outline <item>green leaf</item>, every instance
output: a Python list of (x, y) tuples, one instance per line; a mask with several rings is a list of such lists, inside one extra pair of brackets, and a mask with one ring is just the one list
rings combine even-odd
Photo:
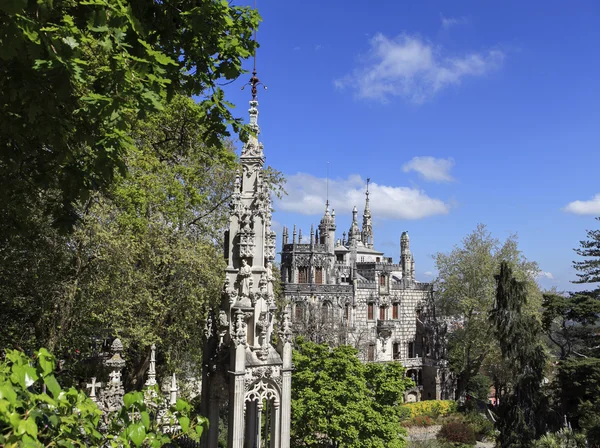
[(47, 388), (51, 393), (54, 398), (54, 399), (58, 399), (61, 392), (61, 388), (53, 374), (48, 376), (44, 377), (44, 383), (47, 387)]
[(31, 387), (39, 377), (36, 372), (35, 368), (27, 365), (18, 366), (13, 364), (13, 372), (12, 379), (17, 381), (21, 386), (24, 389)]
[(140, 415), (141, 415), (141, 421), (147, 431), (148, 430), (150, 429), (150, 417), (148, 412), (144, 411), (142, 411)]
[(13, 404), (15, 403), (17, 399), (17, 395), (13, 388), (9, 383), (6, 383), (0, 386), (0, 399), (4, 399), (8, 401), (9, 403)]
[(189, 406), (187, 402), (184, 400), (178, 398), (176, 401), (176, 405), (175, 406), (176, 410), (180, 412), (184, 410)]
[(72, 36), (62, 37), (62, 41), (66, 44), (72, 49), (74, 49), (79, 46), (79, 44)]
[(189, 428), (190, 420), (188, 417), (183, 416), (178, 419), (178, 420), (183, 432), (185, 433), (187, 432)]
[(146, 436), (146, 432), (144, 426), (140, 423), (135, 423), (127, 428), (127, 436), (136, 446), (140, 446), (143, 442)]
[(30, 418), (23, 420), (20, 421), (18, 426), (17, 433), (19, 435), (28, 434), (32, 437), (37, 438), (37, 425), (36, 425), (34, 420)]
[(41, 348), (37, 354), (40, 366), (43, 372), (43, 376), (50, 374), (54, 369), (54, 358), (45, 348)]

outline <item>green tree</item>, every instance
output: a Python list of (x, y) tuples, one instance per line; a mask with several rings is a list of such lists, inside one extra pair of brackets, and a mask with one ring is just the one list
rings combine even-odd
[(498, 441), (502, 447), (530, 447), (535, 439), (543, 435), (546, 429), (545, 416), (548, 403), (542, 391), (542, 383), (546, 357), (540, 337), (542, 327), (536, 317), (523, 311), (527, 300), (527, 286), (525, 282), (517, 280), (513, 275), (511, 267), (502, 261), (497, 279), (497, 291), (494, 307), (489, 315), (489, 319), (493, 326), (494, 335), (499, 343), (503, 359), (511, 366), (512, 387), (501, 402), (497, 411), (498, 417), (496, 424), (499, 431)]
[(260, 21), (257, 12), (247, 7), (233, 6), (222, 0), (167, 0), (158, 2), (106, 0), (77, 1), (73, 0), (12, 0), (0, 2), (0, 183), (0, 219), (14, 222), (13, 231), (20, 231), (37, 206), (37, 198), (42, 194), (48, 212), (52, 213), (57, 223), (69, 229), (79, 216), (76, 204), (86, 201), (92, 192), (109, 187), (117, 173), (126, 171), (128, 150), (135, 146), (131, 130), (141, 118), (159, 110), (177, 94), (199, 98), (199, 114), (203, 142), (210, 146), (222, 146), (230, 124), (237, 133), (242, 129), (240, 119), (234, 119), (218, 83), (222, 80), (233, 80), (243, 73), (242, 61), (252, 55), (256, 45), (251, 36)]
[(576, 430), (585, 432), (591, 446), (600, 446), (600, 408), (597, 397), (600, 390), (600, 341), (598, 337), (600, 329), (600, 289), (597, 285), (600, 280), (600, 230), (587, 231), (587, 240), (582, 240), (575, 252), (585, 260), (573, 262), (579, 279), (573, 283), (594, 284), (595, 288), (584, 291), (566, 294), (549, 293), (544, 295), (543, 325), (548, 337), (558, 348), (559, 363), (555, 379), (555, 388), (558, 392), (558, 400), (562, 412)]
[[(516, 276), (525, 282), (530, 301), (526, 308), (531, 312), (536, 312), (541, 302), (541, 294), (535, 280), (539, 269), (536, 263), (527, 260), (519, 249), (516, 236), (512, 235), (502, 243), (497, 239), (492, 237), (485, 225), (479, 224), (475, 230), (464, 238), (461, 245), (457, 246), (449, 253), (436, 253), (435, 258), (437, 271), (435, 306), (441, 314), (454, 317), (460, 323), (448, 336), (449, 349), (448, 354), (450, 366), (457, 376), (457, 398), (462, 397), (467, 390), (470, 379), (481, 372), (486, 358), (499, 350), (487, 317), (493, 306), (496, 285), (494, 276), (498, 272), (501, 260), (506, 260), (514, 270)], [(499, 390), (504, 386), (495, 384)], [(491, 380), (502, 379), (498, 377)]]
[[(220, 300), (223, 277), (222, 234), (228, 222), (228, 200), (238, 165), (230, 145), (215, 148), (202, 142), (202, 106), (183, 96), (176, 96), (165, 110), (149, 116), (137, 125), (134, 136), (136, 146), (128, 151), (126, 159), (129, 175), (119, 176), (106, 192), (93, 194), (79, 210), (81, 217), (71, 234), (58, 233), (40, 208), (26, 237), (14, 233), (6, 241), (0, 274), (1, 302), (0, 324), (5, 330), (0, 336), (2, 346), (29, 349), (45, 344), (66, 362), (64, 367), (86, 368), (86, 360), (93, 355), (93, 339), (119, 336), (125, 345), (129, 371), (126, 380), (139, 386), (148, 361), (149, 345), (155, 342), (159, 347), (159, 361), (164, 368), (172, 369), (196, 365), (201, 355), (202, 324), (207, 308)], [(275, 170), (268, 170), (267, 179), (277, 190), (281, 177)], [(77, 377), (80, 371), (64, 371), (60, 374)]]
[[(331, 348), (325, 344), (318, 344), (298, 338), (296, 342), (297, 346), (293, 356), (295, 367), (292, 395), (292, 446), (297, 447), (405, 447), (404, 432), (390, 409), (393, 402), (397, 404), (407, 380), (395, 380), (389, 385), (384, 384), (385, 379), (390, 379), (390, 375), (398, 373), (404, 378), (402, 366), (387, 368), (368, 368), (358, 359), (357, 350), (349, 346), (342, 346)], [(381, 403), (377, 403), (376, 397), (382, 398), (388, 390), (391, 396), (386, 396)]]

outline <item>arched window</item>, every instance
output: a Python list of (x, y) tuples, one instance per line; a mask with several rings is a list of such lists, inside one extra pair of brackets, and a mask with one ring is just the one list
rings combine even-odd
[(368, 306), (368, 314), (367, 319), (370, 320), (374, 320), (374, 305), (373, 303), (369, 303)]
[(332, 306), (330, 302), (323, 302), (322, 306), (321, 307), (321, 318), (322, 322), (327, 322), (331, 321), (332, 317)]
[(304, 318), (304, 305), (300, 302), (296, 302), (295, 307), (295, 312), (294, 317), (295, 321), (302, 321)]
[(322, 267), (316, 267), (315, 270), (315, 283), (318, 284), (322, 284), (323, 282), (323, 271)]
[(307, 283), (308, 281), (308, 267), (299, 267), (298, 270), (298, 283)]

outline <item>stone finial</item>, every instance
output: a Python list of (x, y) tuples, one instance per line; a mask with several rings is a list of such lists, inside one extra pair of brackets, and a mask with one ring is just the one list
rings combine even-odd
[(177, 394), (178, 390), (177, 385), (176, 375), (177, 374), (173, 373), (171, 385), (169, 392), (169, 402), (171, 406), (175, 406), (177, 399)]
[(155, 356), (156, 352), (156, 348), (155, 344), (152, 344), (151, 349), (150, 361), (148, 373), (148, 377), (145, 386), (150, 387), (154, 386), (157, 384), (156, 379), (156, 372), (155, 367), (156, 361)]
[(301, 244), (302, 244), (302, 230), (300, 227), (298, 235), (298, 243)]
[(278, 333), (281, 341), (285, 344), (291, 344), (293, 336), (291, 318), (289, 310), (285, 309), (281, 314), (281, 325), (280, 329)]
[(293, 232), (293, 244), (296, 244), (297, 242), (297, 233), (296, 226), (294, 223)]
[(126, 361), (122, 358), (121, 354), (123, 351), (123, 347), (122, 343), (118, 337), (113, 342), (111, 346), (111, 350), (113, 353), (112, 357), (104, 363), (113, 370), (120, 370), (125, 367)]

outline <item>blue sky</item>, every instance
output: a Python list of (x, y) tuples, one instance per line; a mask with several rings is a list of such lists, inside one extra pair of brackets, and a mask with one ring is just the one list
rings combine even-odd
[[(269, 90), (259, 92), (261, 137), (269, 164), (286, 174), (288, 196), (275, 204), (276, 231), (296, 223), (307, 236), (311, 222), (317, 224), (324, 211), (326, 174), (329, 161), (329, 197), (337, 214), (338, 236), (349, 227), (353, 204), (363, 213), (365, 180), (371, 177), (375, 246), (397, 261), (401, 231), (409, 231), (419, 281), (431, 280), (435, 270), (432, 254), (449, 251), (480, 223), (486, 224), (493, 235), (502, 240), (516, 232), (526, 258), (537, 261), (545, 274), (538, 281), (543, 288), (575, 289), (572, 261), (577, 258), (573, 251), (587, 230), (599, 227), (594, 217), (600, 215), (600, 184), (597, 179), (600, 160), (600, 1), (459, 1), (384, 1), (328, 0), (295, 2), (259, 0), (258, 8), (264, 20), (259, 30), (258, 74)], [(248, 90), (240, 91), (246, 77), (227, 87), (228, 98), (237, 104), (236, 115), (246, 117)]]

